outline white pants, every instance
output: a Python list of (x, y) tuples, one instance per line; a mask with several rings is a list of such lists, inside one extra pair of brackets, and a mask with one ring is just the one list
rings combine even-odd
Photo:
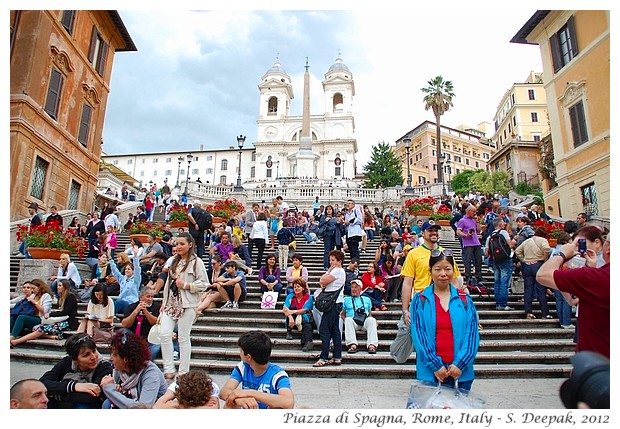
[(287, 245), (278, 245), (279, 266), (282, 272), (286, 273), (288, 260), (289, 250), (289, 246)]
[(196, 312), (194, 308), (186, 308), (183, 314), (179, 320), (175, 320), (162, 311), (160, 325), (161, 350), (163, 360), (164, 374), (175, 373), (175, 365), (173, 359), (173, 353), (172, 334), (178, 322), (178, 338), (180, 354), (179, 375), (189, 371), (191, 350), (190, 334), (193, 325), (196, 319)]
[(365, 330), (367, 333), (367, 346), (370, 345), (378, 346), (377, 322), (375, 318), (369, 316), (366, 319), (363, 326), (358, 325), (352, 318), (348, 317), (345, 318), (344, 323), (345, 342), (347, 346), (354, 344), (358, 344), (356, 333), (357, 330)]

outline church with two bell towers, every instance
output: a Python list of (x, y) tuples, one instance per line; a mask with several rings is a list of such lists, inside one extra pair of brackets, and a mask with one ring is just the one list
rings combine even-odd
[(290, 116), (291, 103), (294, 98), (292, 80), (277, 59), (271, 68), (264, 74), (259, 85), (260, 99), (257, 140), (254, 144), (256, 152), (255, 167), (255, 181), (271, 181), (275, 179), (300, 178), (313, 178), (325, 181), (336, 181), (355, 178), (357, 145), (354, 132), (355, 126), (352, 108), (355, 91), (353, 75), (339, 56), (325, 74), (322, 82), (324, 97), (325, 113), (320, 115), (311, 115), (310, 110), (310, 78), (308, 61), (306, 61), (304, 77), (303, 109), (302, 116)]

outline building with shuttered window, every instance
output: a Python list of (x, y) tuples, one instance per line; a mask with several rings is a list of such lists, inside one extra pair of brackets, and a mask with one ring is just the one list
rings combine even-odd
[(510, 42), (539, 45), (543, 64), (543, 78), (547, 99), (552, 145), (552, 151), (546, 151), (543, 156), (552, 156), (545, 168), (556, 167), (550, 174), (555, 180), (545, 180), (543, 189), (547, 214), (574, 219), (578, 213), (590, 210), (594, 219), (609, 220), (610, 213), (610, 11), (601, 10), (541, 11), (535, 12)]
[(62, 10), (52, 11), (22, 10), (10, 12), (10, 221), (19, 220), (28, 216), (27, 206), (35, 201), (45, 212), (54, 204), (59, 210), (72, 209), (90, 212), (95, 195), (101, 154), (101, 141), (114, 57), (115, 53), (137, 50), (117, 11), (82, 11)]

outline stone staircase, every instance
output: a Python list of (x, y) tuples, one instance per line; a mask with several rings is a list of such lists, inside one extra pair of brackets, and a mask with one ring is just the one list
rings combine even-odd
[[(237, 341), (240, 334), (252, 329), (262, 329), (273, 339), (272, 361), (282, 366), (293, 377), (308, 377), (363, 378), (368, 377), (393, 378), (415, 378), (415, 352), (405, 364), (396, 364), (389, 355), (389, 347), (397, 331), (396, 324), (401, 314), (400, 303), (385, 303), (389, 310), (375, 313), (378, 322), (379, 346), (377, 354), (371, 356), (365, 352), (365, 336), (363, 332), (358, 335), (361, 351), (350, 356), (343, 349), (343, 365), (314, 368), (310, 365), (316, 360), (320, 349), (318, 332), (314, 332), (314, 349), (309, 352), (301, 352), (298, 337), (291, 341), (285, 339), (282, 310), (283, 297), (281, 293), (276, 310), (260, 310), (261, 296), (256, 272), (248, 277), (248, 297), (239, 310), (205, 311), (192, 329), (192, 349), (191, 366), (204, 369), (214, 374), (228, 375), (239, 359)], [(476, 377), (481, 378), (567, 378), (571, 369), (569, 358), (574, 352), (572, 332), (560, 328), (557, 319), (525, 319), (521, 295), (509, 294), (509, 305), (516, 309), (511, 311), (497, 311), (492, 293), (492, 273), (484, 271), (484, 281), (492, 296), (473, 297), (482, 325), (480, 348), (475, 363)], [(11, 361), (45, 363), (51, 366), (63, 356), (63, 341), (40, 339), (21, 345), (10, 350)], [(309, 283), (313, 292), (318, 285), (318, 279), (323, 272), (322, 265), (323, 246), (306, 244), (304, 237), (298, 237), (298, 252), (304, 256), (304, 264), (310, 272)], [(462, 270), (459, 243), (444, 233), (441, 242), (444, 247), (452, 249)], [(10, 257), (10, 290), (15, 291), (20, 258)], [(379, 241), (368, 242), (367, 253), (360, 255), (362, 272), (372, 258)], [(128, 242), (127, 234), (119, 234), (119, 249), (124, 249)], [(109, 347), (100, 346), (103, 356), (109, 356)], [(553, 298), (549, 302), (551, 314), (555, 315)], [(80, 302), (80, 313), (85, 312), (86, 304)], [(155, 359), (156, 364), (162, 366), (162, 359)]]

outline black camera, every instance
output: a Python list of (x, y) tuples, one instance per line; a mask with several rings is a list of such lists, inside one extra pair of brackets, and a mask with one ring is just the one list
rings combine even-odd
[(575, 354), (570, 359), (573, 366), (573, 370), (569, 379), (564, 382), (560, 389), (560, 397), (565, 407), (569, 409), (575, 409), (581, 401), (586, 404), (592, 409), (610, 409), (610, 361), (604, 356), (598, 353), (590, 351), (583, 351)]

